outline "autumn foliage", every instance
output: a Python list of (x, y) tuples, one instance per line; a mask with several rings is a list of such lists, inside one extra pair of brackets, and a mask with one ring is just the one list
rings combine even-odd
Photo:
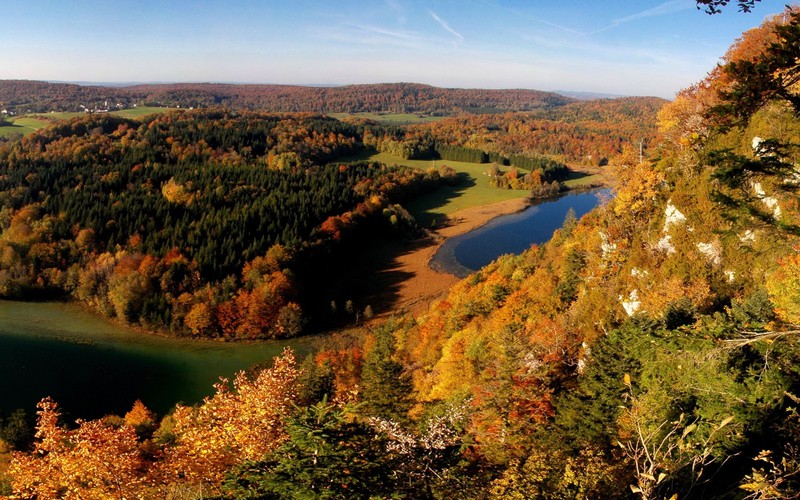
[(22, 498), (155, 498), (180, 489), (210, 492), (217, 491), (225, 472), (235, 464), (259, 458), (285, 440), (283, 418), (289, 413), (296, 396), (299, 371), (291, 351), (285, 351), (281, 357), (276, 358), (271, 368), (262, 370), (251, 377), (242, 372), (236, 375), (231, 387), (225, 379), (215, 386), (217, 392), (197, 407), (178, 406), (172, 414), (161, 422), (161, 428), (153, 434), (154, 416), (138, 400), (122, 422), (105, 419), (76, 422), (76, 428), (67, 428), (61, 423), (58, 405), (49, 398), (40, 401), (34, 448), (30, 453), (15, 452), (9, 471), (15, 496)]
[[(528, 498), (796, 498), (800, 492), (800, 310), (799, 234), (791, 230), (800, 206), (795, 177), (767, 168), (777, 159), (796, 175), (798, 159), (781, 148), (764, 150), (754, 136), (776, 143), (796, 141), (800, 121), (789, 86), (763, 102), (748, 100), (755, 82), (727, 65), (685, 91), (659, 113), (661, 134), (649, 157), (644, 149), (615, 144), (615, 196), (579, 221), (569, 217), (548, 243), (500, 258), (459, 282), (421, 315), (367, 325), (358, 342), (334, 336), (299, 369), (288, 351), (270, 369), (216, 385), (216, 393), (196, 407), (180, 406), (153, 430), (151, 414), (139, 403), (124, 417), (61, 426), (55, 402), (41, 401), (36, 439), (31, 452), (16, 452), (8, 473), (18, 497), (165, 497), (182, 488), (199, 496), (303, 497)], [(131, 291), (158, 286), (170, 291), (177, 311), (199, 335), (212, 326), (244, 337), (294, 320), (274, 298), (292, 285), (282, 264), (285, 247), (274, 247), (244, 262), (231, 287), (191, 286), (197, 269), (180, 249), (157, 257), (129, 249), (91, 253), (91, 265), (70, 271), (55, 265), (80, 247), (92, 246), (97, 234), (78, 229), (74, 237), (51, 246), (47, 229), (60, 221), (34, 203), (3, 211), (2, 260), (6, 286), (65, 279), (94, 298), (105, 289), (105, 306), (123, 316), (140, 307)], [(315, 225), (315, 234), (339, 242), (365, 214), (384, 214), (383, 196), (407, 178), (424, 182), (427, 175), (393, 170), (352, 184), (361, 199), (351, 210), (328, 215)], [(411, 139), (389, 147), (412, 147), (437, 134), (450, 135), (460, 147), (471, 148), (464, 123), (487, 125), (474, 139), (483, 142), (502, 126), (524, 129), (510, 144), (532, 132), (538, 117), (495, 116), (459, 118), (399, 135), (371, 136), (376, 141)], [(792, 8), (735, 44), (726, 62), (751, 60), (758, 75), (758, 61), (775, 57), (773, 41), (795, 40), (800, 19)], [(757, 209), (769, 208), (769, 218), (722, 201), (720, 195), (739, 195)], [(747, 108), (734, 121), (719, 120), (720, 103)], [(607, 108), (602, 104), (573, 109), (577, 120)], [(25, 274), (30, 258), (48, 270), (34, 278)], [(715, 161), (721, 156), (742, 158), (741, 170)], [(797, 73), (797, 44), (779, 47), (795, 55), (789, 69)], [(149, 282), (149, 270), (160, 268), (167, 278)], [(147, 245), (128, 234), (132, 246)]]

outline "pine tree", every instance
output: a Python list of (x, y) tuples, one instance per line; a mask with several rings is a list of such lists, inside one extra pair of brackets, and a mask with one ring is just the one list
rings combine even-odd
[(412, 387), (411, 380), (401, 364), (393, 359), (396, 351), (395, 338), (393, 334), (394, 325), (390, 322), (380, 327), (374, 332), (376, 339), (374, 348), (366, 357), (362, 372), (362, 395), (364, 412), (369, 415), (401, 421), (407, 419), (406, 414), (410, 406), (410, 399)]

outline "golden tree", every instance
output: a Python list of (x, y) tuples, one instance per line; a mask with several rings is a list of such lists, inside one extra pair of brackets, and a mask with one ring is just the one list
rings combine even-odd
[(280, 357), (275, 358), (273, 367), (258, 372), (252, 379), (240, 371), (234, 379), (232, 389), (225, 378), (215, 386), (217, 392), (197, 408), (179, 405), (172, 416), (175, 444), (165, 450), (165, 459), (158, 464), (156, 475), (162, 483), (190, 483), (216, 485), (223, 479), (225, 471), (233, 465), (244, 461), (260, 459), (285, 439), (283, 419), (289, 412), (297, 396), (298, 377), (300, 373), (294, 354), (287, 348)]
[(116, 428), (101, 420), (89, 421), (78, 421), (78, 428), (70, 431), (59, 425), (59, 408), (51, 398), (45, 398), (39, 404), (36, 438), (33, 453), (14, 453), (9, 471), (15, 496), (22, 497), (75, 499), (84, 498), (133, 498), (145, 484), (144, 464), (134, 428), (126, 425)]

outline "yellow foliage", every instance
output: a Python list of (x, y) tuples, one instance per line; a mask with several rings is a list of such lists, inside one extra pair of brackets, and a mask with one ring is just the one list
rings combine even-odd
[(296, 399), (299, 372), (293, 353), (287, 349), (282, 356), (275, 359), (273, 367), (260, 371), (251, 378), (240, 372), (234, 379), (232, 389), (224, 380), (216, 386), (217, 392), (198, 407), (178, 406), (173, 415), (162, 422), (162, 439), (167, 433), (175, 437), (158, 451), (150, 441), (138, 442), (136, 428), (154, 426), (155, 416), (138, 400), (124, 417), (124, 425), (111, 425), (112, 419), (77, 422), (78, 428), (71, 431), (59, 425), (59, 411), (55, 402), (48, 398), (40, 401), (34, 448), (31, 453), (15, 452), (8, 473), (11, 478), (14, 498), (102, 499), (107, 498), (164, 498), (177, 489), (201, 489), (207, 492), (217, 492), (226, 471), (234, 464), (259, 459), (280, 444), (285, 437), (282, 422)]
[(205, 302), (199, 302), (194, 304), (184, 318), (184, 324), (189, 328), (193, 335), (201, 335), (209, 331), (210, 327), (212, 326), (213, 316), (211, 307)]
[(190, 192), (190, 188), (179, 183), (174, 178), (170, 178), (162, 187), (161, 191), (166, 200), (172, 203), (183, 205), (190, 205), (194, 199), (194, 193)]
[(579, 499), (588, 499), (617, 496), (621, 470), (619, 466), (608, 463), (599, 451), (584, 447), (576, 456), (566, 456), (560, 451), (534, 449), (523, 461), (513, 460), (500, 477), (491, 482), (490, 493), (492, 498), (514, 499), (525, 500), (532, 498)]
[(142, 426), (153, 426), (155, 423), (155, 415), (143, 404), (141, 400), (136, 400), (131, 410), (125, 414), (124, 421), (126, 425), (136, 428)]
[(622, 165), (616, 169), (616, 196), (612, 203), (614, 213), (619, 216), (625, 216), (636, 217), (642, 215), (648, 215), (655, 202), (656, 198), (659, 193), (663, 177), (659, 172), (647, 163), (632, 164)]
[(145, 479), (141, 472), (144, 464), (134, 429), (129, 426), (114, 428), (101, 421), (78, 421), (79, 426), (76, 430), (68, 431), (58, 425), (58, 407), (51, 399), (45, 399), (39, 403), (38, 421), (34, 453), (14, 453), (9, 472), (15, 497), (22, 497), (77, 499), (88, 498), (135, 498), (145, 485)]
[(795, 253), (779, 260), (779, 267), (767, 277), (766, 286), (771, 300), (775, 306), (775, 313), (782, 321), (793, 324), (800, 324), (800, 253)]
[(218, 391), (198, 408), (178, 406), (173, 415), (175, 443), (168, 451), (166, 459), (158, 464), (160, 475), (167, 483), (188, 482), (219, 484), (229, 466), (248, 460), (257, 460), (279, 445), (285, 437), (282, 420), (289, 411), (297, 396), (297, 380), (300, 373), (293, 353), (287, 348), (281, 357), (275, 358), (273, 367), (259, 372), (254, 378), (250, 378), (243, 372), (237, 373), (231, 389), (225, 379), (215, 386)]

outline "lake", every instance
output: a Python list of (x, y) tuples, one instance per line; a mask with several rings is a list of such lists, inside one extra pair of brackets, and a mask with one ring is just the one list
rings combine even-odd
[(222, 376), (229, 378), (238, 371), (259, 363), (267, 363), (287, 345), (294, 347), (300, 361), (303, 354), (310, 351), (314, 340), (309, 338), (292, 340), (242, 344), (167, 338), (149, 335), (117, 325), (71, 304), (0, 301), (0, 378), (3, 382), (0, 392), (0, 410), (8, 412), (20, 407), (33, 414), (36, 404), (42, 397), (51, 396), (56, 400), (71, 420), (78, 418), (97, 418), (110, 413), (122, 415), (129, 410), (136, 399), (140, 399), (152, 410), (162, 415), (179, 402), (196, 403), (214, 392), (213, 385)]
[(439, 271), (446, 272), (462, 278), (490, 263), (502, 254), (518, 254), (529, 248), (533, 244), (542, 244), (551, 238), (555, 230), (561, 227), (570, 208), (574, 210), (578, 219), (599, 205), (601, 198), (610, 196), (610, 189), (598, 189), (594, 190), (568, 194), (555, 199), (541, 201), (518, 213), (496, 218), (476, 230), (448, 239), (440, 248), (431, 260), (430, 266)]

